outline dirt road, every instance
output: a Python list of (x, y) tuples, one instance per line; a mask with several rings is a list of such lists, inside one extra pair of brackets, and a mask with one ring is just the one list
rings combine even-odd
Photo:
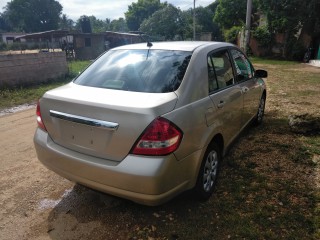
[(48, 218), (50, 211), (58, 201), (64, 188), (72, 188), (73, 185), (52, 173), (42, 166), (37, 159), (33, 144), (32, 138), (36, 127), (35, 116), (35, 109), (28, 110), (4, 116), (0, 118), (0, 150), (0, 228), (0, 239), (47, 239), (47, 226), (43, 222)]
[[(116, 231), (118, 225), (110, 224), (106, 224), (102, 227), (102, 223), (89, 219), (92, 212), (91, 208), (95, 208), (93, 211), (97, 211), (97, 207), (106, 205), (114, 207), (119, 204), (126, 201), (99, 193), (77, 186), (48, 170), (38, 161), (33, 144), (33, 135), (36, 127), (35, 114), (35, 109), (28, 110), (0, 117), (0, 223), (0, 240), (28, 239), (114, 239), (112, 235), (108, 237), (111, 228)], [(106, 218), (105, 223), (110, 222)], [(121, 237), (122, 233), (116, 235)], [(125, 230), (121, 232), (127, 234)]]

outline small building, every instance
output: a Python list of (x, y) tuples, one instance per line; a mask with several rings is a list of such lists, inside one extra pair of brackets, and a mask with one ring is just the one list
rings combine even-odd
[(100, 33), (94, 34), (96, 33), (76, 33), (72, 34), (73, 38), (73, 42), (75, 57), (78, 60), (90, 60), (95, 59), (104, 52), (106, 51), (105, 41), (105, 37), (104, 34)]
[(66, 37), (68, 35), (68, 31), (64, 30), (53, 30), (49, 31), (41, 32), (20, 35), (15, 37), (15, 41), (21, 42), (25, 42), (25, 43), (28, 47), (32, 47), (34, 45), (38, 45), (41, 49), (42, 47), (40, 46), (45, 46), (44, 48), (52, 49), (56, 49), (61, 48), (62, 44), (62, 37)]
[(140, 34), (130, 33), (108, 32), (96, 33), (88, 33), (70, 32), (66, 30), (52, 30), (48, 31), (28, 34), (16, 34), (12, 41), (23, 42), (24, 48), (31, 49), (40, 49), (43, 51), (55, 51), (55, 49), (61, 49), (67, 53), (66, 55), (68, 59), (69, 58), (80, 60), (91, 60), (95, 59), (99, 56), (105, 51), (118, 46), (135, 43), (139, 43), (143, 41)]
[(112, 48), (124, 45), (137, 43), (141, 43), (143, 40), (140, 34), (130, 33), (124, 33), (107, 31), (104, 34), (107, 48)]
[(142, 39), (139, 34), (112, 32), (109, 31), (101, 33), (72, 33), (73, 39), (73, 43), (75, 55), (75, 58), (81, 60), (91, 60), (96, 58), (106, 51), (110, 49), (115, 47), (129, 44), (138, 43), (142, 42)]
[[(0, 42), (3, 42), (7, 44), (13, 44), (13, 41), (14, 43), (16, 37), (23, 35), (25, 33), (21, 33), (7, 32), (2, 32), (4, 33), (0, 33)], [(24, 42), (27, 41), (23, 38), (22, 37), (21, 42)]]

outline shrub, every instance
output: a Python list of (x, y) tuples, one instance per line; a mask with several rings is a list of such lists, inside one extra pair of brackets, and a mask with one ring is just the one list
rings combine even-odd
[(4, 51), (7, 50), (7, 44), (3, 42), (0, 42), (0, 51)]
[(236, 44), (237, 40), (237, 38), (242, 29), (242, 27), (240, 26), (233, 26), (233, 27), (229, 29), (224, 31), (224, 36), (226, 41), (232, 43)]
[(252, 35), (258, 42), (260, 46), (266, 47), (270, 45), (272, 41), (272, 35), (269, 30), (267, 26), (260, 26), (262, 27), (257, 27), (252, 33)]
[(288, 58), (292, 60), (298, 61), (302, 61), (305, 53), (306, 52), (306, 48), (303, 44), (302, 42), (298, 41), (294, 38), (290, 40), (292, 41), (288, 41), (288, 44), (286, 49), (287, 55)]

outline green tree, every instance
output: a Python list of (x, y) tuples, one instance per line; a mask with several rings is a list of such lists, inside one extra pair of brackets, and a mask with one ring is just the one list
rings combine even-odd
[(300, 23), (303, 23), (305, 18), (307, 9), (306, 6), (306, 2), (303, 0), (289, 0), (291, 1), (283, 0), (260, 0), (260, 8), (267, 16), (268, 21), (268, 25), (272, 32), (274, 31), (278, 32), (282, 32), (282, 33), (290, 31), (297, 32), (300, 27), (301, 27)]
[(100, 19), (98, 19), (94, 16), (89, 16), (83, 15), (76, 21), (76, 25), (75, 28), (80, 31), (82, 30), (81, 26), (81, 22), (89, 20), (92, 32), (94, 33), (98, 33), (107, 31), (108, 29), (109, 19), (106, 19), (106, 21), (104, 21)]
[(59, 25), (60, 17), (62, 9), (61, 5), (58, 1), (52, 0), (12, 0), (5, 5), (5, 10), (4, 14), (7, 16), (8, 22), (13, 29), (17, 31), (32, 32), (44, 31), (57, 29)]
[(233, 27), (234, 26), (240, 26), (244, 24), (245, 23), (246, 15), (246, 2), (248, 1), (240, 0), (219, 0), (219, 3), (216, 9), (214, 20), (222, 29), (229, 29)]
[(195, 9), (196, 13), (196, 22), (201, 28), (201, 32), (210, 32), (213, 34), (213, 38), (216, 40), (221, 40), (222, 38), (220, 29), (218, 25), (218, 24), (213, 21), (214, 15), (214, 13), (209, 6), (205, 8), (203, 7), (199, 7)]
[(219, 6), (219, 1), (214, 1), (213, 3), (209, 4), (206, 8), (210, 9), (213, 13), (214, 14), (215, 14), (218, 4)]
[(185, 30), (188, 25), (187, 21), (183, 16), (181, 10), (177, 8), (170, 4), (167, 5), (167, 6), (156, 12), (149, 18), (143, 21), (141, 25), (140, 30), (150, 35), (158, 36), (162, 36), (167, 40), (172, 40), (179, 36), (180, 39), (184, 39)]
[(132, 4), (128, 6), (128, 10), (129, 11), (125, 12), (125, 16), (128, 28), (132, 31), (137, 31), (140, 27), (141, 23), (146, 19), (150, 17), (152, 14), (168, 5), (166, 4), (168, 3), (161, 3), (160, 0), (138, 0), (137, 4), (133, 2)]
[(112, 20), (109, 25), (109, 26), (108, 30), (110, 31), (121, 32), (128, 32), (129, 30), (127, 26), (127, 24), (124, 18), (120, 18), (118, 19)]
[[(213, 36), (214, 40), (221, 40), (222, 38), (219, 26), (213, 21), (214, 13), (209, 6), (207, 7), (198, 7), (195, 9), (196, 21), (196, 33), (205, 32), (211, 32)], [(187, 21), (189, 26), (186, 28), (186, 32), (185, 34), (186, 38), (193, 38), (193, 8), (192, 10), (191, 8), (187, 10), (182, 12), (183, 15)]]
[(6, 15), (4, 13), (0, 13), (0, 32), (3, 31), (10, 31), (11, 29), (11, 27), (8, 22)]
[(62, 29), (67, 30), (71, 30), (73, 29), (75, 24), (73, 20), (69, 18), (68, 17), (66, 14), (63, 14), (60, 19), (59, 24), (59, 28)]
[(317, 34), (320, 36), (320, 4), (319, 0), (312, 0), (308, 1), (300, 0), (259, 0), (260, 6), (261, 11), (265, 13), (267, 16), (269, 32), (274, 33), (284, 33), (285, 37), (284, 52), (283, 57), (288, 58), (301, 58), (305, 50), (301, 42), (297, 39), (296, 34), (302, 29), (307, 28), (307, 31), (311, 36)]

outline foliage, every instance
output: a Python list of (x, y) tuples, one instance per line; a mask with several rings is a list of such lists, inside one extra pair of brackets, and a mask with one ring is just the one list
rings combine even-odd
[(295, 38), (290, 38), (287, 44), (287, 58), (296, 61), (302, 61), (305, 53), (306, 51), (306, 49), (302, 42), (298, 40)]
[(0, 42), (0, 51), (3, 51), (7, 49), (7, 45), (3, 42)]
[(228, 42), (233, 43), (235, 44), (237, 40), (238, 35), (242, 29), (243, 28), (239, 26), (235, 26), (225, 31), (224, 34), (225, 40)]
[(258, 42), (260, 46), (266, 47), (270, 46), (270, 45), (272, 41), (272, 35), (269, 30), (267, 26), (260, 26), (262, 27), (257, 27), (253, 32), (252, 30), (252, 35)]
[(220, 29), (218, 25), (218, 24), (213, 21), (214, 13), (209, 7), (203, 8), (204, 7), (199, 7), (195, 9), (196, 13), (196, 22), (199, 26), (200, 24), (200, 31), (203, 32), (212, 32), (214, 40), (221, 40), (222, 38)]
[(214, 15), (219, 4), (219, 1), (214, 1), (213, 3), (209, 4), (206, 8), (210, 9)]
[(116, 19), (111, 21), (111, 20), (107, 18), (107, 19), (104, 20), (98, 19), (94, 16), (90, 16), (82, 15), (77, 21), (75, 27), (75, 29), (81, 31), (81, 23), (82, 19), (86, 18), (89, 19), (91, 28), (93, 33), (98, 33), (107, 31), (126, 32), (128, 31), (128, 28), (125, 19), (123, 18)]
[(0, 13), (0, 31), (4, 31), (6, 32), (11, 30), (10, 26), (9, 26), (7, 18), (5, 14), (4, 13)]
[(133, 2), (132, 4), (128, 6), (128, 10), (129, 11), (125, 12), (125, 17), (127, 22), (128, 28), (132, 31), (137, 31), (144, 20), (152, 16), (152, 14), (161, 9), (167, 6), (167, 3), (161, 3), (160, 0), (138, 0), (138, 2), (137, 3)]
[(292, 31), (292, 32), (296, 33), (299, 28), (300, 24), (304, 17), (306, 13), (305, 0), (293, 0), (289, 1), (285, 0), (259, 0), (261, 10), (267, 14), (268, 24), (271, 31), (282, 32)]
[(60, 16), (62, 10), (62, 6), (58, 1), (52, 0), (13, 0), (8, 2), (5, 8), (4, 16), (11, 28), (16, 31), (33, 32), (45, 31), (50, 30), (57, 29), (59, 24)]
[(62, 14), (62, 15), (59, 22), (59, 28), (61, 29), (68, 30), (72, 30), (74, 28), (74, 24), (75, 24), (73, 20), (69, 18), (68, 17), (66, 14)]
[(310, 28), (309, 33), (311, 35), (315, 32), (317, 23), (320, 23), (320, 18), (319, 14), (320, 8), (320, 4), (318, 0), (312, 0), (308, 1), (300, 0), (293, 0), (289, 1), (285, 0), (259, 0), (260, 4), (260, 9), (267, 15), (269, 30), (270, 32), (285, 33), (285, 50), (284, 57), (294, 59), (301, 59), (301, 56), (305, 50), (301, 44), (297, 39), (296, 35), (300, 29), (304, 26), (310, 24), (314, 26)]
[(166, 40), (174, 40), (177, 34), (181, 39), (184, 39), (184, 30), (187, 26), (187, 22), (185, 18), (181, 15), (181, 10), (177, 8), (170, 4), (169, 3), (166, 7), (161, 9), (156, 12), (149, 18), (143, 21), (141, 25), (140, 30), (150, 35), (164, 36)]
[[(185, 10), (187, 11), (182, 11), (181, 14), (182, 18), (186, 21), (187, 25), (186, 23), (184, 30), (183, 28), (184, 35), (184, 38), (187, 39), (193, 39), (193, 9), (189, 8), (191, 9)], [(198, 33), (202, 31), (202, 27), (200, 21), (199, 21), (196, 16), (195, 29), (196, 33)]]
[(246, 17), (246, 1), (240, 0), (219, 0), (219, 3), (216, 9), (215, 15), (214, 17), (214, 21), (219, 24), (220, 27), (224, 29), (229, 29), (235, 26), (240, 26), (244, 24)]
[(129, 30), (125, 19), (124, 18), (121, 18), (113, 20), (107, 25), (107, 29), (108, 31), (123, 32), (128, 32)]

